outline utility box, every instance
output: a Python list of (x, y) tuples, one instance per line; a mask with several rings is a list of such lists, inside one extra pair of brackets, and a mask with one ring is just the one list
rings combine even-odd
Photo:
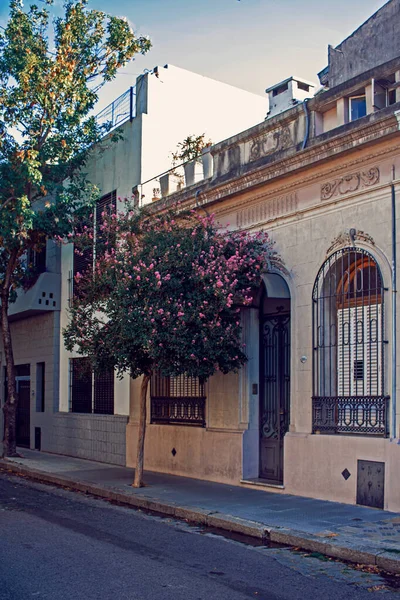
[(384, 492), (385, 470), (385, 463), (373, 461), (358, 460), (357, 473), (357, 504), (382, 509), (384, 508)]

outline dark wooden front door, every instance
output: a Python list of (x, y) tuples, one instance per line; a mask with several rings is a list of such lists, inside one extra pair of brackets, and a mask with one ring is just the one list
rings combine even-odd
[(290, 394), (290, 313), (285, 313), (270, 315), (261, 315), (260, 364), (260, 466), (259, 477), (274, 483), (279, 484), (283, 483), (283, 440), (289, 426)]
[(18, 396), (17, 416), (16, 425), (16, 441), (18, 446), (30, 447), (30, 365), (18, 365), (16, 368), (16, 384)]

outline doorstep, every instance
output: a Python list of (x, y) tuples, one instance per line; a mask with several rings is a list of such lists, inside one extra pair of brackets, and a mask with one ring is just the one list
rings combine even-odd
[(244, 479), (240, 480), (240, 483), (243, 484), (255, 486), (259, 487), (277, 489), (284, 490), (285, 488), (286, 487), (282, 484), (276, 484), (272, 483), (265, 479), (259, 478), (252, 478), (248, 479)]

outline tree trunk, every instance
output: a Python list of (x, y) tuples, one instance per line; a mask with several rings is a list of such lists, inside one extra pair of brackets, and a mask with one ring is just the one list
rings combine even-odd
[(4, 419), (3, 456), (9, 457), (18, 456), (16, 449), (16, 423), (18, 398), (16, 389), (15, 370), (11, 334), (8, 315), (9, 295), (8, 289), (3, 289), (1, 295), (1, 325), (6, 366), (7, 382), (7, 398), (3, 407)]
[(146, 414), (147, 396), (148, 384), (150, 380), (150, 374), (145, 374), (141, 384), (140, 401), (139, 424), (137, 451), (137, 457), (133, 487), (137, 487), (138, 488), (143, 487), (143, 477), (144, 455), (144, 449), (146, 426)]

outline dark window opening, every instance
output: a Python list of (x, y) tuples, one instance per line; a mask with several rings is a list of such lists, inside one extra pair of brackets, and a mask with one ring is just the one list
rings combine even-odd
[(28, 249), (27, 254), (27, 265), (30, 270), (36, 273), (42, 273), (46, 271), (46, 259), (47, 255), (46, 248), (46, 243), (40, 250), (33, 250), (32, 248)]
[(310, 85), (306, 84), (307, 83), (297, 81), (297, 85), (298, 89), (308, 92), (310, 91)]
[(388, 106), (389, 106), (396, 103), (396, 90), (394, 89), (390, 89), (392, 90), (388, 90)]
[(90, 360), (87, 358), (75, 358), (70, 360), (70, 411), (76, 413), (92, 413), (92, 372)]
[(273, 97), (275, 97), (280, 94), (288, 90), (288, 83), (286, 83), (284, 84), (279, 86), (274, 89), (273, 90)]
[[(105, 251), (110, 241), (104, 235), (101, 230), (101, 224), (103, 220), (103, 213), (113, 214), (116, 210), (116, 190), (99, 199), (96, 203), (95, 214), (95, 231), (96, 241), (95, 248), (97, 256)], [(93, 268), (94, 252), (93, 244), (89, 247), (74, 250), (73, 269), (70, 285), (72, 294), (70, 289), (70, 298), (73, 296), (79, 298), (82, 292), (79, 283), (76, 279), (77, 274), (82, 275), (88, 271), (88, 269)], [(82, 229), (88, 223), (82, 223)]]
[(82, 413), (109, 414), (114, 414), (114, 371), (104, 371), (93, 374), (91, 363), (88, 358), (75, 358), (70, 360), (70, 412)]
[(354, 380), (359, 380), (364, 381), (364, 361), (362, 360), (355, 360), (354, 363)]
[(96, 256), (106, 251), (108, 245), (114, 241), (107, 238), (102, 231), (101, 227), (105, 216), (113, 214), (116, 212), (116, 190), (102, 197), (96, 203)]
[(95, 374), (94, 379), (94, 414), (114, 414), (114, 371), (103, 371)]
[(45, 410), (45, 362), (41, 362), (36, 364), (36, 412), (44, 412)]
[(205, 427), (205, 404), (206, 400), (205, 383), (196, 378), (183, 375), (163, 377), (159, 372), (152, 375), (150, 386), (151, 402), (151, 423), (179, 425), (187, 425)]

